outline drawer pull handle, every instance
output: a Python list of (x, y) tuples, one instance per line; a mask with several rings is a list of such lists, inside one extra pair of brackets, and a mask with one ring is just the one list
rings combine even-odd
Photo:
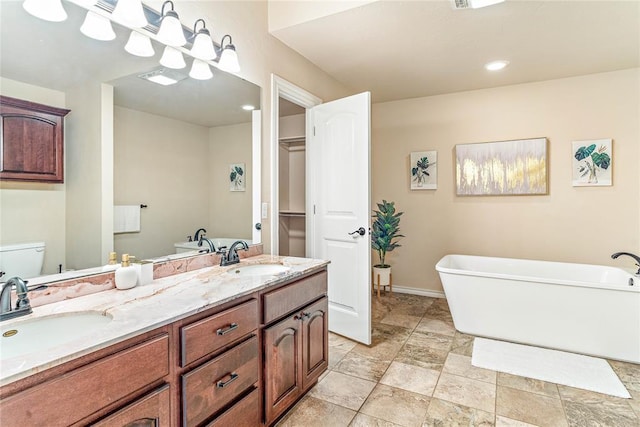
[(231, 373), (230, 375), (230, 379), (227, 381), (226, 382), (221, 380), (217, 381), (216, 386), (218, 388), (223, 388), (225, 387), (237, 379), (239, 375), (236, 373)]
[(228, 328), (223, 329), (223, 328), (218, 329), (216, 332), (216, 333), (218, 336), (222, 336), (238, 328), (238, 324), (236, 323), (231, 323)]

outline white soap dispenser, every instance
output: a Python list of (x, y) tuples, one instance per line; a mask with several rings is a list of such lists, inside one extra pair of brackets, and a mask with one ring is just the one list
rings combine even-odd
[(133, 288), (137, 283), (137, 273), (135, 268), (130, 264), (129, 255), (123, 253), (121, 266), (115, 271), (115, 284), (117, 288), (122, 290), (127, 289)]
[(117, 256), (116, 252), (111, 252), (110, 251), (109, 256), (108, 264), (102, 267), (102, 271), (113, 271), (120, 267), (121, 263), (117, 263)]

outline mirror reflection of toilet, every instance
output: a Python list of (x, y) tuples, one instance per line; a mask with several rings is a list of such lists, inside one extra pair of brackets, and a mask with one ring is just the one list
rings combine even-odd
[(35, 242), (31, 243), (26, 243), (0, 246), (0, 271), (5, 272), (0, 279), (1, 283), (13, 277), (19, 277), (23, 279), (27, 279), (40, 276), (44, 262), (45, 246), (45, 242)]

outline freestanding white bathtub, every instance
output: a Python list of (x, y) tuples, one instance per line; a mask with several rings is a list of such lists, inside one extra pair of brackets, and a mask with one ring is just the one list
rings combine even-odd
[(640, 278), (623, 269), (605, 266), (460, 255), (446, 255), (436, 264), (456, 329), (468, 334), (580, 353), (636, 363), (640, 363)]

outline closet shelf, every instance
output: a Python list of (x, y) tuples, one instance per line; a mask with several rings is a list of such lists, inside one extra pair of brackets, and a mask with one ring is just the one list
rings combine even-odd
[(294, 137), (288, 137), (280, 138), (279, 141), (280, 146), (290, 151), (305, 150), (305, 136), (296, 136)]
[(281, 210), (279, 212), (280, 217), (281, 216), (294, 217), (305, 217), (305, 215), (306, 215), (304, 211)]

